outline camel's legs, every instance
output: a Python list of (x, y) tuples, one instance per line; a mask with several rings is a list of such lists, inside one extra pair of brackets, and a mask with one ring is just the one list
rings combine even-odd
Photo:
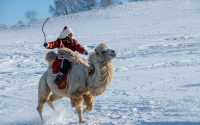
[(94, 97), (93, 96), (89, 94), (84, 94), (86, 95), (83, 95), (84, 102), (86, 106), (86, 109), (85, 107), (84, 112), (88, 112), (92, 111), (94, 103)]
[(51, 94), (48, 99), (47, 102), (50, 107), (54, 110), (55, 110), (55, 108), (53, 104), (53, 102), (63, 97), (59, 96), (58, 96), (54, 94)]
[(42, 114), (43, 108), (47, 98), (45, 97), (41, 97), (39, 100), (38, 107), (37, 105), (37, 110), (39, 114), (42, 121), (43, 121), (43, 117)]
[(38, 103), (37, 110), (39, 114), (42, 121), (43, 121), (43, 118), (42, 113), (44, 105), (47, 100), (50, 93), (50, 88), (48, 86), (46, 82), (45, 75), (45, 73), (41, 78), (39, 83), (38, 94)]
[(83, 101), (84, 101), (82, 96), (78, 97), (75, 97), (71, 98), (72, 107), (73, 105), (75, 107), (78, 114), (80, 124), (81, 123), (85, 122), (84, 121), (83, 115), (83, 111), (82, 107), (83, 105)]

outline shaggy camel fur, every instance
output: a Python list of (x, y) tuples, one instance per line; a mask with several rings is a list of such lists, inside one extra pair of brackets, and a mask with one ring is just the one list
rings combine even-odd
[[(42, 113), (43, 107), (45, 103), (49, 104), (49, 105), (53, 110), (54, 108), (52, 102), (59, 99), (63, 97), (69, 97), (72, 105), (76, 110), (78, 114), (79, 120), (79, 122), (84, 122), (83, 115), (83, 111), (91, 111), (93, 107), (94, 103), (95, 96), (98, 96), (102, 94), (106, 89), (108, 85), (111, 81), (113, 76), (113, 70), (112, 59), (116, 57), (116, 54), (114, 50), (108, 48), (106, 44), (102, 43), (96, 47), (95, 52), (92, 53), (89, 57), (88, 63), (81, 58), (80, 58), (78, 54), (68, 49), (61, 49), (58, 53), (63, 55), (72, 62), (72, 68), (68, 76), (69, 84), (68, 88), (63, 89), (59, 89), (55, 83), (54, 82), (55, 79), (57, 74), (53, 74), (52, 72), (51, 63), (55, 58), (56, 54), (52, 52), (48, 53), (46, 58), (49, 62), (49, 66), (47, 71), (43, 74), (39, 82), (38, 97), (38, 104), (37, 109), (42, 120), (43, 120)], [(85, 104), (86, 108), (84, 110), (83, 108)]]

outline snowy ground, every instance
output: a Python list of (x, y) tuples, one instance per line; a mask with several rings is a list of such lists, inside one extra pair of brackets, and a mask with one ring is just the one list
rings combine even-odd
[[(79, 39), (86, 46), (93, 46), (105, 40), (111, 47), (117, 50), (118, 56), (114, 61), (116, 67), (114, 80), (107, 91), (103, 96), (97, 97), (94, 111), (86, 115), (87, 125), (200, 125), (200, 20), (200, 0), (162, 0), (160, 1), (136, 2), (119, 6), (114, 6), (101, 10), (95, 10), (58, 18), (51, 19), (46, 28), (48, 36), (48, 40), (55, 40), (63, 26), (67, 24), (71, 26)], [(42, 47), (43, 39), (41, 31), (41, 23), (33, 24), (31, 28), (14, 30), (0, 31), (0, 114), (0, 125), (40, 125), (40, 121), (36, 111), (38, 79), (46, 69), (47, 65), (44, 60), (44, 56), (47, 51)], [(45, 125), (73, 125), (77, 124), (77, 117), (66, 98), (56, 102), (57, 113), (52, 111), (46, 106), (44, 115), (46, 120)]]

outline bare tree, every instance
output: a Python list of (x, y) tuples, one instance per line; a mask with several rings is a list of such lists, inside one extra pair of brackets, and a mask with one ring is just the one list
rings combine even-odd
[(49, 9), (50, 9), (50, 11), (54, 16), (65, 15), (69, 14), (70, 13), (75, 13), (80, 11), (92, 9), (95, 6), (96, 0), (54, 0), (54, 4), (53, 6), (51, 5)]
[(25, 17), (28, 19), (29, 23), (31, 23), (37, 20), (37, 12), (33, 10), (30, 10), (25, 13)]
[(110, 5), (114, 3), (113, 2), (112, 0), (101, 0), (101, 6), (105, 7)]
[(0, 24), (0, 30), (4, 30), (8, 28), (9, 27), (5, 24)]

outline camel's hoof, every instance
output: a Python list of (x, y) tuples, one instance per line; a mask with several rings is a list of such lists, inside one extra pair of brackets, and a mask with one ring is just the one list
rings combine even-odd
[(88, 111), (89, 110), (85, 109), (84, 108), (83, 113), (87, 113)]
[(89, 111), (86, 107), (83, 111), (83, 113), (87, 113), (91, 111), (90, 110)]
[(55, 107), (54, 106), (51, 102), (47, 102), (47, 103), (52, 110), (55, 111)]
[(45, 123), (45, 122), (46, 121), (42, 120), (40, 121), (42, 125), (46, 124)]
[(92, 110), (92, 108), (85, 108), (83, 111), (85, 113), (93, 111)]
[(80, 120), (79, 123), (86, 123), (86, 121), (84, 120)]

